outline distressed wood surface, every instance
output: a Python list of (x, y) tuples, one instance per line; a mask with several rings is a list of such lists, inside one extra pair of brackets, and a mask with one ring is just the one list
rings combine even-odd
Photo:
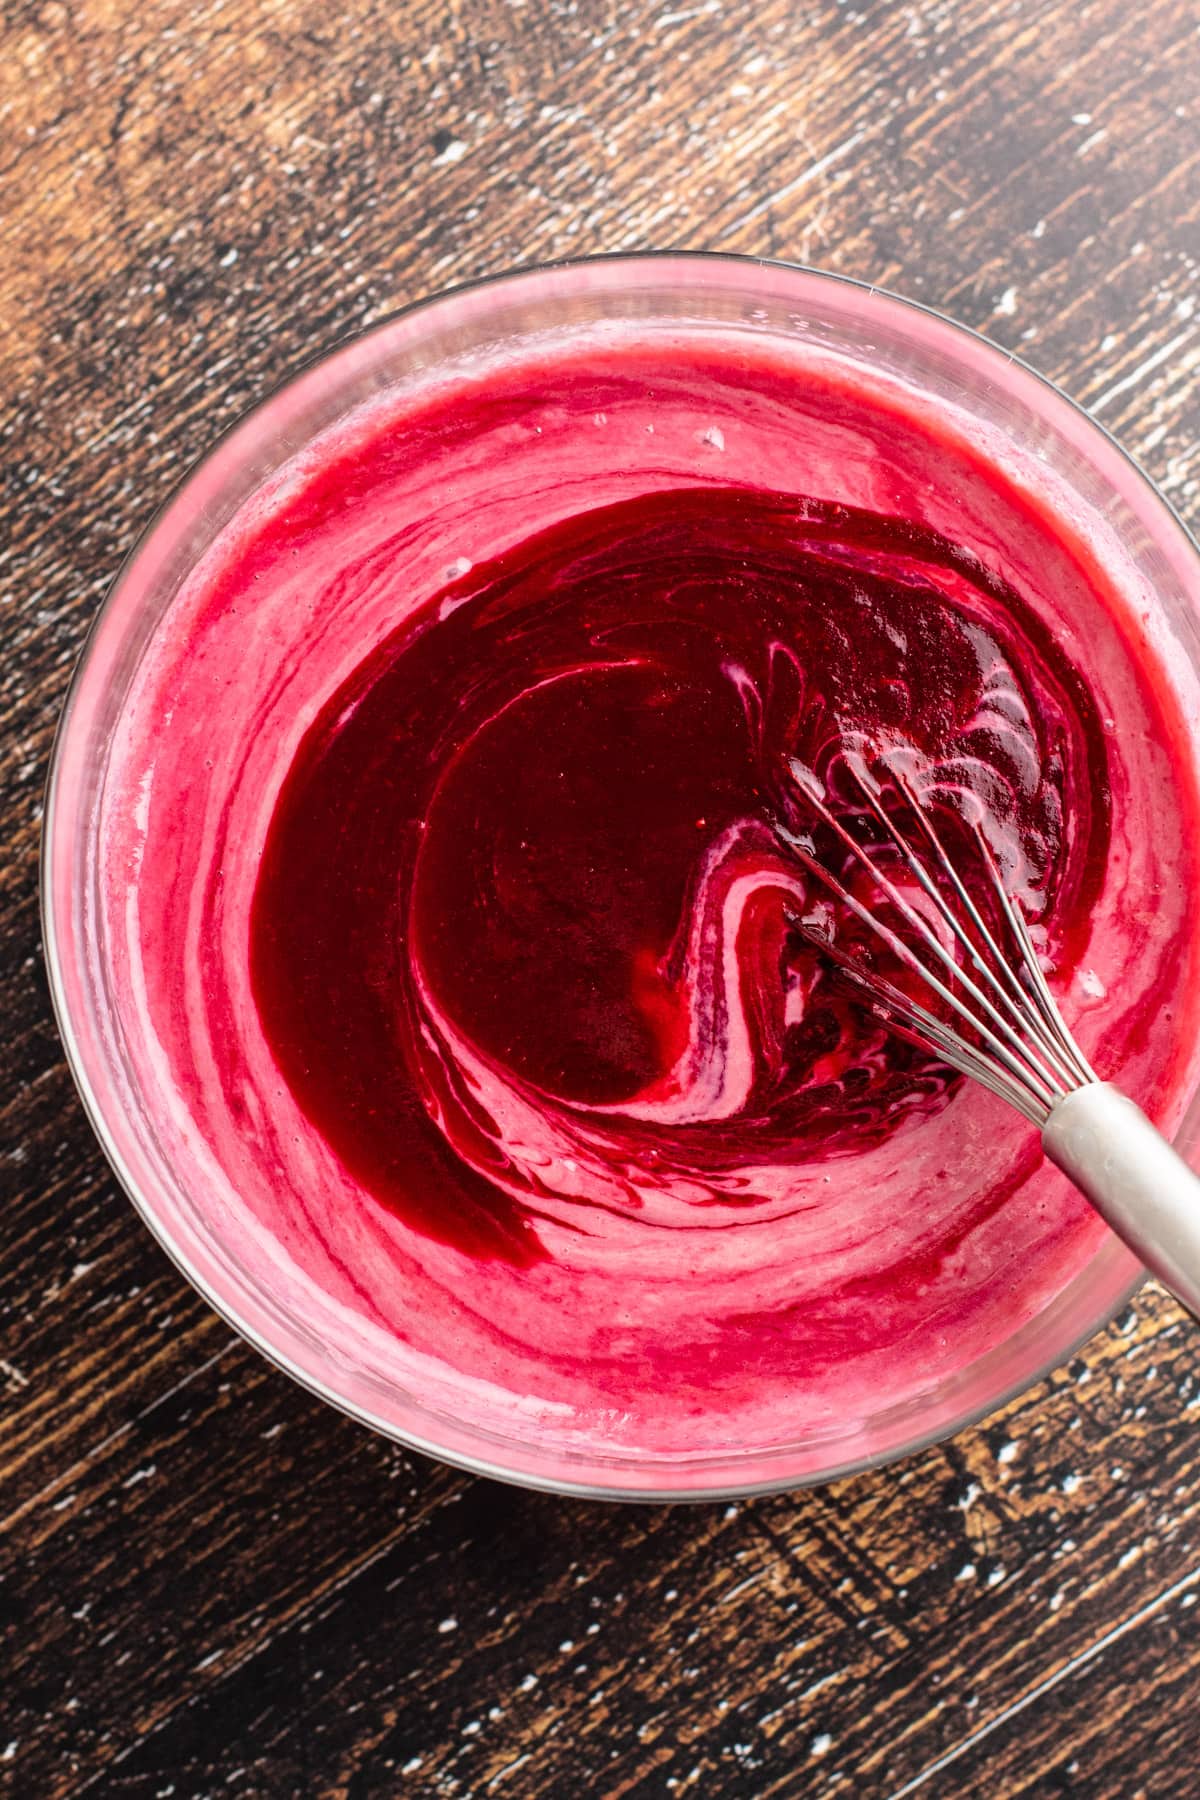
[(268, 1796), (736, 1797), (1087, 1796), (1115, 1800), (1200, 1796), (1200, 1387), (1195, 1329), (1153, 1288), (1067, 1367), (982, 1427), (897, 1467), (811, 1493), (726, 1507), (611, 1508), (526, 1495), (438, 1468), (368, 1435), (304, 1395), (235, 1340), (165, 1261), (118, 1192), (82, 1118), (50, 1019), (35, 910), (40, 793), (56, 710), (90, 616), (137, 528), (224, 424), (321, 345), (412, 297), (479, 272), (570, 252), (672, 245), (780, 254), (872, 279), (952, 312), (1030, 358), (1120, 435), (1194, 526), (1200, 521), (1200, 104), (1195, 0), (677, 0), (158, 0), (12, 0), (0, 10), (0, 754), (4, 1252), (0, 1284), (2, 1615), (0, 1786), (18, 1796)]

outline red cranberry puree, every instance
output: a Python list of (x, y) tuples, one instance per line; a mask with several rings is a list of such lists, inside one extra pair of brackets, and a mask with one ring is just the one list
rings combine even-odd
[(843, 987), (790, 922), (830, 906), (780, 835), (801, 817), (793, 759), (825, 782), (836, 812), (852, 808), (846, 753), (897, 759), (945, 818), (976, 819), (1029, 917), (1063, 1007), (1091, 1059), (1172, 1129), (1197, 1079), (1195, 732), (1136, 578), (1098, 522), (1076, 519), (1037, 461), (911, 391), (752, 332), (711, 336), (631, 328), (566, 338), (383, 396), (328, 431), (243, 507), (187, 582), (148, 650), (105, 788), (101, 885), (125, 1054), (143, 1089), (161, 1094), (160, 1143), (264, 1289), (345, 1361), (486, 1432), (529, 1433), (564, 1450), (656, 1456), (841, 1433), (971, 1367), (1048, 1308), (1096, 1254), (1105, 1232), (1016, 1114), (893, 1035)]

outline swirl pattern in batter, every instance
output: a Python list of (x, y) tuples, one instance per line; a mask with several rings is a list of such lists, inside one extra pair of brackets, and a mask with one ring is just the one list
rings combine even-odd
[(241, 511), (185, 586), (147, 654), (106, 786), (102, 892), (126, 1053), (144, 1092), (159, 1093), (161, 1142), (276, 1301), (352, 1364), (495, 1436), (532, 1430), (561, 1449), (640, 1457), (843, 1433), (975, 1362), (1044, 1310), (1094, 1254), (1104, 1232), (1017, 1117), (889, 1033), (842, 988), (788, 920), (826, 905), (786, 846), (801, 805), (793, 767), (811, 770), (846, 807), (845, 755), (896, 756), (937, 803), (972, 807), (1029, 913), (1084, 1052), (1170, 1128), (1195, 1084), (1196, 944), (1187, 909), (1198, 834), (1189, 730), (1130, 596), (1068, 519), (946, 418), (778, 347), (629, 334), (555, 346), (376, 402), (334, 429)]
[(716, 1201), (741, 1209), (805, 1207), (809, 1172), (942, 1107), (953, 1087), (945, 1071), (885, 1029), (787, 923), (789, 913), (833, 910), (790, 853), (779, 826), (812, 825), (790, 770), (797, 762), (836, 794), (846, 752), (906, 752), (911, 776), (933, 797), (970, 796), (1006, 876), (1063, 961), (1086, 925), (1108, 849), (1107, 753), (1087, 686), (1018, 596), (943, 538), (897, 519), (741, 488), (667, 490), (573, 517), (462, 577), (423, 616), (382, 643), (331, 699), (301, 746), (276, 810), (255, 900), (251, 950), (256, 999), (279, 1064), (306, 1112), (365, 1186), (425, 1230), (474, 1252), (524, 1260), (545, 1254), (535, 1226), (546, 1213), (586, 1234), (603, 1211), (666, 1229)]

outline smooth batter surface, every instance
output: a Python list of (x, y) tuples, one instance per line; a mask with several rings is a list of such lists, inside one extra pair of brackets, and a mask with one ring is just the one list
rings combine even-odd
[(845, 748), (903, 754), (925, 792), (969, 800), (1031, 917), (1085, 1052), (1168, 1123), (1186, 1096), (1195, 1020), (1191, 785), (1169, 776), (1184, 731), (1123, 598), (1073, 532), (942, 422), (765, 348), (632, 340), (556, 351), (360, 413), (236, 520), (191, 582), (152, 651), (109, 789), (110, 926), (125, 943), (130, 1000), (169, 1102), (163, 1113), (257, 1245), (265, 1278), (353, 1355), (499, 1433), (528, 1424), (570, 1442), (639, 1451), (779, 1441), (862, 1417), (977, 1359), (1048, 1302), (1093, 1253), (1102, 1228), (1043, 1159), (1029, 1127), (881, 1028), (787, 923), (822, 902), (778, 832), (802, 813), (789, 762), (817, 771), (836, 798)]

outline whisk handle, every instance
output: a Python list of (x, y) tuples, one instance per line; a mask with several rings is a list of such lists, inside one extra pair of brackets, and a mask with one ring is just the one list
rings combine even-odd
[(1073, 1180), (1111, 1227), (1178, 1299), (1200, 1318), (1200, 1179), (1132, 1101), (1108, 1083), (1093, 1083), (1069, 1094), (1053, 1109), (1041, 1135), (1046, 1154)]

